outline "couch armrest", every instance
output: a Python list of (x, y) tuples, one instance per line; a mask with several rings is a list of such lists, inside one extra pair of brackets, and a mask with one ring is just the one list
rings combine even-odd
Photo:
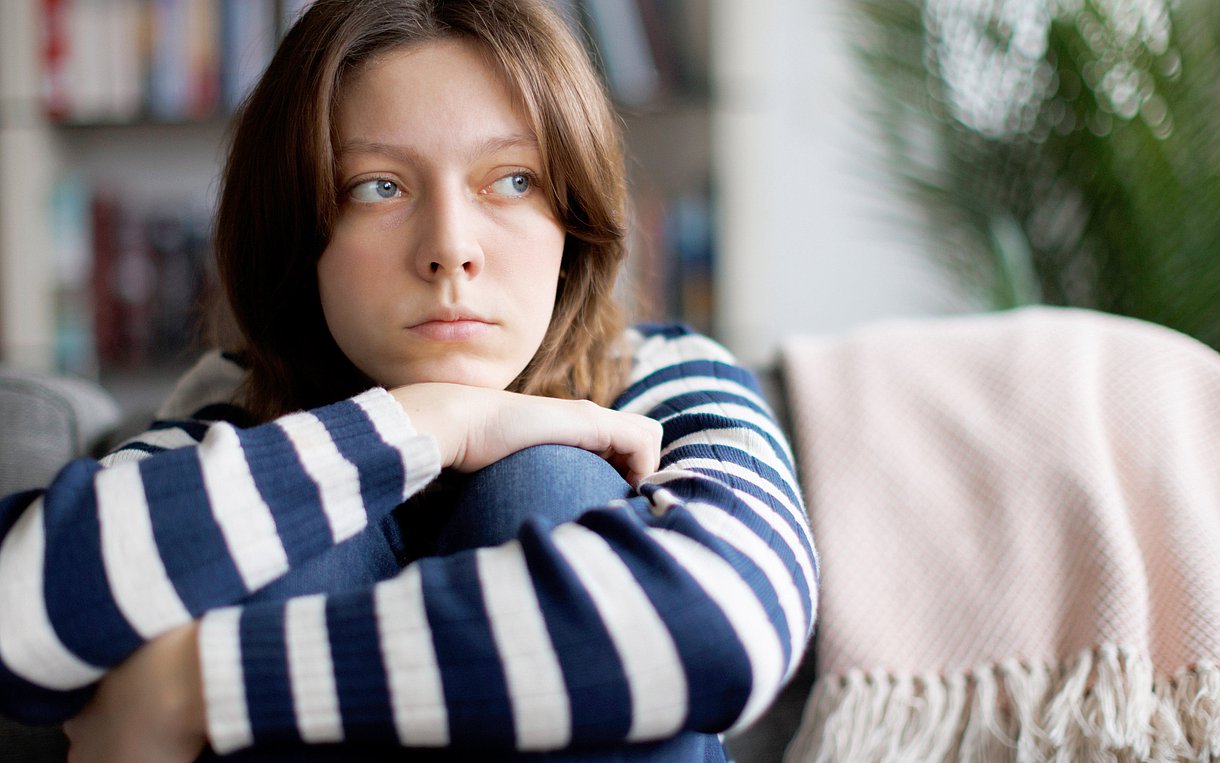
[(107, 445), (107, 439), (119, 423), (120, 411), (113, 397), (98, 384), (84, 379), (35, 373), (0, 366), (0, 419), (5, 435), (0, 441), (0, 496), (45, 485), (66, 462), (81, 455), (95, 454)]

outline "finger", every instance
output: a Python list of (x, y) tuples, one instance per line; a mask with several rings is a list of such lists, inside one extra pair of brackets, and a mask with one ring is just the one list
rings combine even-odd
[(646, 478), (656, 472), (657, 462), (655, 458), (650, 458), (638, 453), (634, 453), (627, 458), (625, 478), (632, 487), (637, 489)]
[(661, 432), (659, 424), (653, 420), (642, 417), (631, 415), (621, 439), (614, 443), (618, 467), (633, 487), (638, 487), (640, 481), (657, 470), (659, 464)]
[(62, 730), (70, 742), (74, 744), (79, 744), (82, 740), (88, 736), (91, 724), (90, 721), (94, 707), (92, 701), (79, 713), (62, 724)]

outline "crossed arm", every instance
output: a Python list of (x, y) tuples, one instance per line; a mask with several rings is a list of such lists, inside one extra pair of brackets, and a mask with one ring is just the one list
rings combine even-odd
[[(447, 444), (443, 425), (429, 423), (429, 413), (452, 423), (445, 400), (398, 399), (375, 390), (334, 410), (301, 414), (321, 423), (319, 447), (340, 455), (335, 472), (305, 465), (299, 487), (286, 474), (263, 475), (260, 458), (276, 452), (257, 430), (233, 432), (242, 465), (267, 511), (285, 563), (341, 538), (360, 510), (368, 521), (432, 478), (443, 463), (467, 469), (524, 445), (498, 437), (537, 425), (549, 438), (602, 453), (639, 483), (640, 498), (594, 511), (548, 534), (528, 531), (506, 546), (418, 562), (370, 590), (229, 608), (278, 569), (242, 567), (243, 549), (226, 545), (207, 564), (230, 575), (213, 574), (210, 586), (194, 586), (162, 558), (172, 590), (186, 592), (182, 618), (130, 640), (125, 648), (81, 650), (57, 614), (51, 636), (95, 673), (80, 672), (49, 687), (11, 672), (0, 695), (7, 709), (37, 688), (58, 694), (88, 684), (147, 640), (163, 634), (105, 680), (91, 711), (125, 695), (124, 680), (143, 688), (141, 674), (175, 678), (161, 683), (203, 688), (156, 704), (172, 713), (186, 759), (202, 744), (203, 719), (211, 742), (220, 752), (279, 739), (329, 741), (389, 738), (409, 746), (473, 745), (548, 750), (572, 744), (664, 738), (684, 729), (718, 731), (755, 718), (797, 663), (813, 620), (817, 569), (786, 446), (747, 375), (707, 339), (673, 332), (639, 336), (635, 380), (611, 412), (583, 403), (488, 397), (462, 405), (493, 425)], [(213, 426), (193, 454), (208, 485), (216, 451), (231, 437)], [(316, 456), (291, 421), (272, 424), (305, 463)], [(269, 484), (307, 500), (266, 501)], [(657, 422), (661, 425), (660, 469), (655, 471), (644, 453), (656, 453)], [(86, 739), (91, 717), (88, 712), (69, 727)], [(0, 548), (0, 583), (7, 584), (2, 563), (20, 518)], [(144, 491), (147, 516), (159, 511), (154, 489)], [(102, 496), (100, 471), (82, 492)], [(0, 660), (9, 671), (13, 664), (0, 631)], [(251, 544), (258, 533), (219, 529)], [(347, 471), (348, 481), (317, 475)]]

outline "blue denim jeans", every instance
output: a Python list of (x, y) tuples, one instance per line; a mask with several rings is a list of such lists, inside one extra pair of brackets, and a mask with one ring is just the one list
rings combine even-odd
[[(398, 573), (402, 565), (421, 557), (497, 545), (515, 537), (522, 524), (531, 517), (554, 525), (573, 520), (590, 508), (633, 495), (632, 489), (606, 461), (585, 451), (564, 446), (546, 445), (525, 449), (470, 475), (444, 474), (430, 490), (403, 505), (383, 521), (293, 570), (290, 574), (254, 594), (249, 601), (268, 601), (317, 592), (332, 592), (367, 586)], [(685, 733), (665, 742), (541, 753), (481, 753), (448, 749), (428, 750), (345, 744), (250, 749), (222, 759), (265, 762), (278, 761), (381, 761), (402, 760), (453, 763), (490, 763), (503, 761), (541, 763), (723, 763), (727, 756), (715, 735)], [(208, 752), (201, 760), (218, 760)]]

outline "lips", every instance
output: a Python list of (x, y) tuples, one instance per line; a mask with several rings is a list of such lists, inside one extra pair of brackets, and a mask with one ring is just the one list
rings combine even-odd
[(491, 322), (471, 311), (460, 308), (445, 308), (428, 314), (415, 323), (407, 326), (407, 330), (414, 335), (435, 341), (450, 342), (466, 341), (479, 337), (494, 326)]

